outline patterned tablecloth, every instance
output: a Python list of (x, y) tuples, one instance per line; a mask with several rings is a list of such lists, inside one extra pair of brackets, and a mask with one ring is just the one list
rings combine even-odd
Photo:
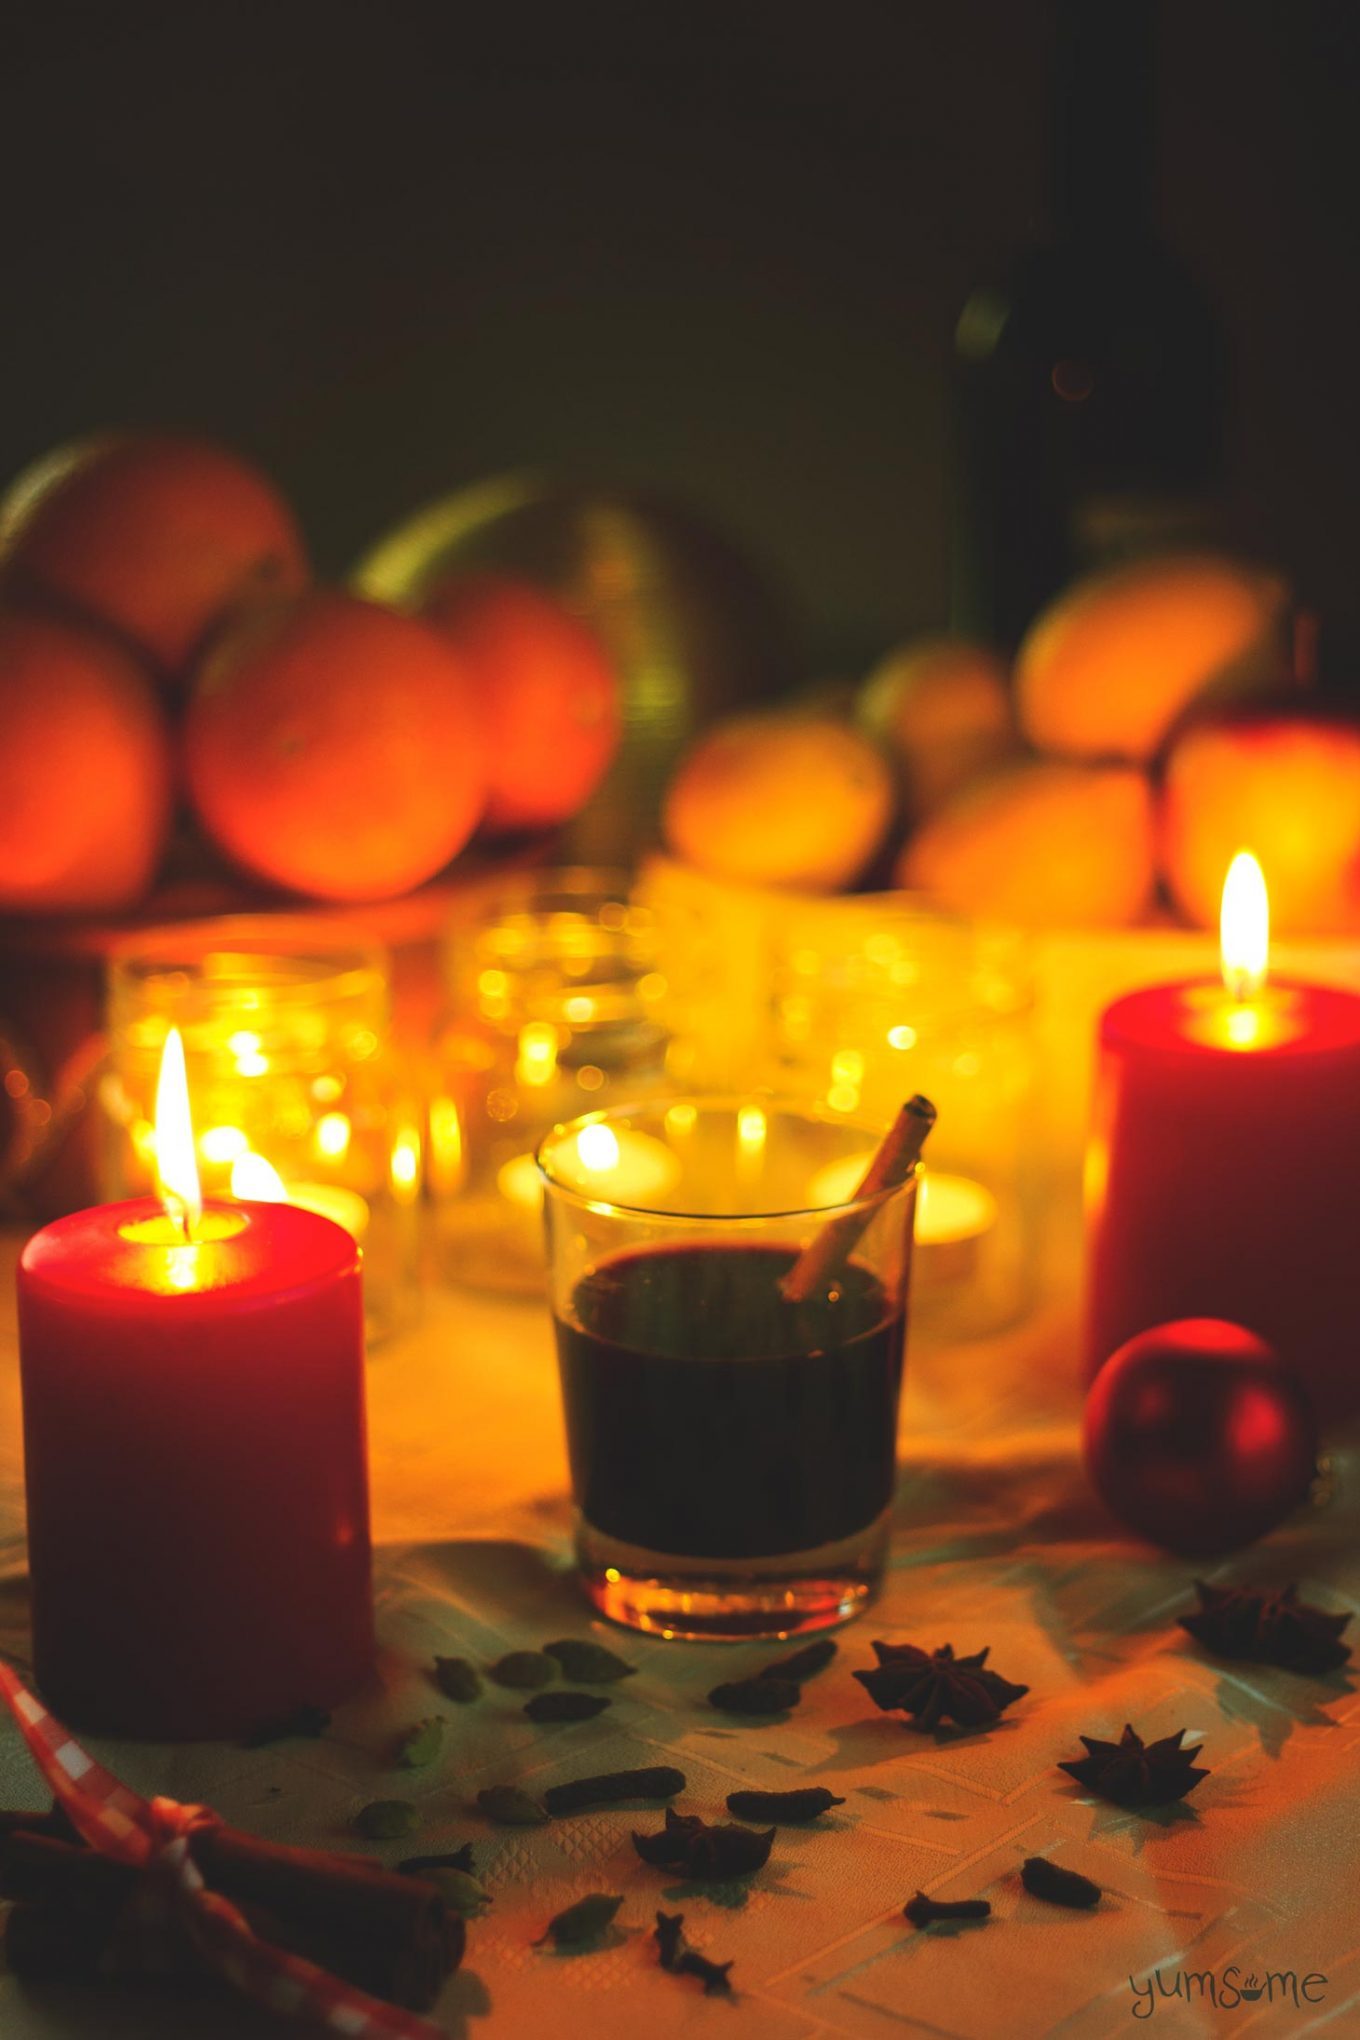
[[(903, 1478), (891, 1570), (879, 1607), (840, 1635), (840, 1654), (783, 1725), (741, 1725), (704, 1704), (709, 1686), (763, 1660), (759, 1649), (608, 1638), (640, 1667), (596, 1721), (535, 1728), (515, 1694), (494, 1688), (474, 1707), (443, 1702), (423, 1672), (436, 1653), (484, 1659), (591, 1627), (569, 1574), (562, 1446), (548, 1328), (536, 1309), (435, 1294), (420, 1332), (374, 1358), (370, 1386), (381, 1664), (373, 1689), (340, 1711), (325, 1739), (250, 1751), (218, 1745), (163, 1748), (99, 1742), (98, 1754), (138, 1789), (211, 1802), (229, 1821), (281, 1840), (343, 1846), (356, 1808), (380, 1796), (416, 1797), (422, 1818), (418, 1841), (384, 1846), (390, 1856), (471, 1841), (495, 1905), (471, 1930), (467, 1960), (439, 2007), (449, 2035), (791, 2040), (834, 2035), (941, 2040), (1092, 2040), (1145, 2027), (1165, 2035), (1360, 2033), (1360, 1702), (1353, 1677), (1316, 1680), (1207, 1658), (1173, 1622), (1190, 1603), (1189, 1567), (1114, 1538), (1077, 1472), (1071, 1330), (1058, 1310), (1002, 1340), (918, 1357), (903, 1415)], [(602, 1810), (531, 1831), (489, 1827), (470, 1804), (478, 1787), (515, 1778), (534, 1788), (575, 1774), (673, 1761), (689, 1780), (680, 1807), (717, 1818), (735, 1786), (825, 1782), (846, 1802), (810, 1829), (781, 1829), (768, 1865), (746, 1887), (686, 1888), (636, 1859), (628, 1830), (659, 1826), (659, 1814)], [(936, 1740), (875, 1711), (849, 1672), (871, 1662), (870, 1636), (978, 1649), (1031, 1692), (991, 1731)], [(0, 2031), (7, 2040), (239, 2040), (269, 2023), (237, 2005), (20, 1984), (0, 1975)], [(1088, 1734), (1116, 1737), (1127, 1720), (1148, 1738), (1186, 1727), (1212, 1771), (1191, 1799), (1153, 1818), (1098, 1804), (1054, 1767)], [(1357, 1606), (1356, 1466), (1342, 1454), (1329, 1502), (1214, 1577), (1300, 1581), (1330, 1608)], [(0, 1341), (0, 1648), (23, 1668), (26, 1641), (18, 1398), (11, 1308)], [(693, 1942), (734, 1965), (731, 2003), (659, 1970), (649, 1933), (658, 1904), (683, 1913)], [(551, 1914), (592, 1889), (625, 1894), (617, 1924), (596, 1953), (556, 1954), (533, 1944)], [(1094, 1914), (1056, 1910), (1023, 1892), (1018, 1866), (1036, 1853), (1083, 1870), (1106, 1891)], [(900, 1912), (917, 1887), (943, 1899), (986, 1894), (994, 1911), (985, 1925), (915, 1933)], [(430, 1772), (394, 1773), (386, 1761), (400, 1729), (438, 1710), (450, 1719), (446, 1759)], [(34, 1804), (39, 1789), (16, 1732), (0, 1726), (0, 1804)], [(12, 1242), (0, 1275), (12, 1297)]]

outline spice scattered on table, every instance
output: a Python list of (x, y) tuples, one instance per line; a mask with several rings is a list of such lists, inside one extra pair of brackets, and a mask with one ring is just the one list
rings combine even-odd
[(556, 1661), (564, 1678), (576, 1684), (589, 1685), (614, 1683), (635, 1674), (637, 1668), (593, 1640), (563, 1639), (545, 1644), (544, 1652)]
[(758, 1716), (787, 1712), (796, 1707), (801, 1699), (801, 1686), (794, 1680), (758, 1675), (741, 1680), (723, 1683), (709, 1691), (708, 1700), (713, 1707), (728, 1713)]
[(727, 1795), (727, 1809), (740, 1819), (785, 1824), (805, 1823), (846, 1801), (823, 1787), (808, 1787), (781, 1791), (739, 1790)]
[(400, 1737), (393, 1760), (397, 1767), (408, 1769), (426, 1768), (437, 1761), (442, 1749), (444, 1729), (443, 1718), (435, 1716), (414, 1725)]
[(452, 1851), (414, 1856), (400, 1861), (395, 1867), (397, 1871), (405, 1874), (420, 1875), (437, 1870), (453, 1870), (475, 1875), (473, 1845), (469, 1842)]
[(549, 1787), (542, 1795), (544, 1805), (551, 1816), (565, 1815), (593, 1806), (637, 1798), (672, 1798), (686, 1788), (685, 1774), (672, 1767), (659, 1766), (590, 1776)]
[(706, 1995), (731, 1993), (730, 1972), (733, 1962), (714, 1963), (689, 1945), (683, 1935), (683, 1914), (668, 1915), (658, 1910), (653, 1938), (657, 1944), (661, 1967), (671, 1973), (692, 1975), (703, 1982)]
[(1032, 1895), (1053, 1904), (1075, 1909), (1091, 1909), (1097, 1905), (1102, 1895), (1101, 1889), (1095, 1882), (1076, 1872), (1041, 1857), (1030, 1857), (1023, 1862), (1020, 1876), (1025, 1889)]
[(834, 1639), (823, 1638), (812, 1641), (787, 1657), (767, 1664), (757, 1676), (763, 1679), (777, 1679), (790, 1680), (800, 1685), (829, 1665), (837, 1655), (838, 1645)]
[(555, 1916), (549, 1923), (540, 1942), (551, 1938), (557, 1948), (580, 1948), (598, 1939), (613, 1920), (623, 1902), (623, 1895), (596, 1893), (587, 1895)]
[(537, 1723), (578, 1722), (594, 1718), (611, 1705), (609, 1696), (562, 1690), (553, 1690), (537, 1694), (524, 1704), (523, 1713)]
[(419, 1811), (412, 1802), (402, 1799), (383, 1799), (366, 1804), (354, 1817), (353, 1825), (359, 1833), (369, 1839), (379, 1840), (404, 1838), (414, 1832), (419, 1824)]
[(243, 1746), (250, 1749), (261, 1748), (282, 1741), (296, 1739), (319, 1739), (330, 1725), (331, 1715), (328, 1710), (315, 1705), (305, 1704), (285, 1714), (265, 1720), (252, 1729), (243, 1740)]
[(1030, 1690), (1027, 1685), (1010, 1682), (986, 1666), (989, 1648), (958, 1658), (948, 1644), (930, 1653), (913, 1645), (874, 1641), (871, 1645), (880, 1663), (875, 1670), (857, 1670), (854, 1675), (881, 1711), (903, 1711), (917, 1730), (928, 1731), (948, 1722), (964, 1728), (982, 1727), (996, 1721), (1006, 1709)]
[(421, 1873), (442, 1895), (447, 1905), (463, 1919), (475, 1918), (493, 1903), (491, 1896), (475, 1876), (465, 1870), (453, 1868), (435, 1868)]
[(1195, 1767), (1192, 1760), (1201, 1754), (1201, 1745), (1188, 1749), (1181, 1747), (1186, 1730), (1146, 1745), (1129, 1724), (1118, 1743), (1080, 1736), (1088, 1754), (1084, 1759), (1060, 1762), (1060, 1768), (1097, 1795), (1127, 1808), (1160, 1806), (1182, 1798), (1210, 1774), (1206, 1767)]
[(505, 1654), (489, 1668), (488, 1676), (496, 1683), (505, 1687), (520, 1689), (537, 1689), (549, 1684), (557, 1674), (558, 1666), (553, 1658), (541, 1652), (522, 1650)]
[(638, 1856), (650, 1865), (679, 1873), (688, 1879), (719, 1880), (753, 1874), (768, 1862), (776, 1831), (773, 1826), (763, 1832), (732, 1824), (710, 1825), (697, 1816), (682, 1816), (667, 1808), (664, 1828), (651, 1836), (633, 1832), (632, 1841)]
[(435, 1683), (446, 1697), (459, 1704), (470, 1704), (480, 1697), (482, 1689), (481, 1676), (474, 1665), (465, 1658), (435, 1656), (433, 1676)]
[(918, 1929), (927, 1927), (938, 1922), (959, 1921), (978, 1921), (990, 1917), (991, 1907), (989, 1901), (980, 1898), (952, 1902), (935, 1900), (919, 1890), (903, 1909), (904, 1917)]
[(504, 1785), (484, 1788), (477, 1793), (477, 1805), (488, 1818), (497, 1823), (509, 1825), (543, 1825), (551, 1818), (543, 1803), (517, 1787)]
[(1196, 1579), (1194, 1584), (1201, 1604), (1196, 1612), (1179, 1618), (1179, 1624), (1203, 1646), (1221, 1657), (1253, 1661), (1296, 1672), (1321, 1675), (1339, 1669), (1351, 1657), (1351, 1649), (1339, 1639), (1350, 1618), (1347, 1613), (1333, 1614), (1299, 1600), (1296, 1583), (1277, 1590), (1246, 1587), (1217, 1587)]

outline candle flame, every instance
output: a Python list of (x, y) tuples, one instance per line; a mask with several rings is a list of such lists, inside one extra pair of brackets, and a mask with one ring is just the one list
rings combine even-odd
[(1233, 857), (1223, 887), (1220, 922), (1221, 969), (1225, 985), (1235, 999), (1246, 1002), (1259, 992), (1266, 978), (1269, 941), (1269, 906), (1265, 880), (1259, 863), (1251, 851), (1241, 850)]
[(202, 1215), (202, 1197), (196, 1160), (183, 1043), (179, 1031), (171, 1027), (165, 1039), (157, 1086), (155, 1112), (155, 1146), (157, 1187), (167, 1212), (181, 1227), (187, 1240), (194, 1237)]
[(241, 1155), (234, 1161), (231, 1169), (230, 1186), (232, 1197), (247, 1201), (280, 1203), (289, 1201), (286, 1186), (277, 1171), (264, 1156), (252, 1151)]

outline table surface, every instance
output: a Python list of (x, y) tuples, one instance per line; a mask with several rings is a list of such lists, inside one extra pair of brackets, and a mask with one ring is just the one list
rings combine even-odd
[[(344, 1847), (357, 1807), (394, 1794), (420, 1802), (419, 1839), (382, 1847), (391, 1856), (472, 1842), (494, 1906), (470, 1928), (468, 1954), (436, 2014), (450, 2036), (544, 2033), (570, 2040), (648, 2032), (649, 2040), (801, 2040), (833, 2035), (940, 2040), (1101, 2040), (1138, 2018), (1166, 2036), (1360, 2032), (1360, 1699), (1350, 1676), (1320, 1681), (1207, 1658), (1173, 1621), (1192, 1601), (1189, 1566), (1116, 1538), (1085, 1489), (1076, 1462), (1074, 1343), (1069, 1313), (1054, 1305), (1004, 1338), (913, 1355), (903, 1413), (901, 1485), (890, 1570), (879, 1606), (839, 1634), (840, 1654), (783, 1725), (745, 1726), (706, 1707), (707, 1688), (762, 1662), (759, 1648), (608, 1636), (639, 1668), (596, 1721), (537, 1729), (519, 1712), (522, 1697), (493, 1688), (471, 1708), (443, 1702), (425, 1673), (436, 1653), (490, 1661), (507, 1649), (595, 1629), (570, 1575), (564, 1457), (548, 1324), (538, 1308), (434, 1290), (419, 1330), (374, 1355), (369, 1375), (380, 1665), (371, 1689), (338, 1712), (325, 1739), (250, 1751), (219, 1744), (164, 1747), (97, 1741), (91, 1747), (136, 1789), (209, 1802), (229, 1821), (279, 1840)], [(678, 1763), (689, 1783), (679, 1806), (717, 1819), (735, 1787), (826, 1783), (846, 1802), (810, 1829), (781, 1829), (768, 1865), (744, 1887), (682, 1888), (635, 1858), (628, 1831), (660, 1824), (656, 1814), (609, 1809), (530, 1830), (491, 1828), (470, 1804), (480, 1786), (516, 1779), (535, 1789), (560, 1778), (662, 1760)], [(989, 1732), (935, 1739), (877, 1712), (851, 1677), (877, 1636), (991, 1654), (1030, 1694)], [(167, 2002), (150, 1992), (26, 1987), (0, 1974), (0, 2031), (10, 2040), (230, 2040), (281, 2028), (236, 2001)], [(1055, 1767), (1089, 1734), (1115, 1738), (1128, 1720), (1148, 1739), (1186, 1727), (1212, 1771), (1191, 1799), (1153, 1818), (1095, 1802)], [(1358, 1605), (1356, 1460), (1341, 1452), (1329, 1500), (1212, 1577), (1280, 1583), (1294, 1577), (1330, 1608)], [(0, 1648), (23, 1672), (27, 1645), (12, 1238), (0, 1252)], [(734, 1966), (735, 2003), (659, 1971), (649, 1934), (658, 1904), (684, 1913), (692, 1942)], [(617, 1926), (597, 1952), (559, 1956), (533, 1945), (551, 1914), (592, 1889), (625, 1894)], [(1030, 1854), (1078, 1867), (1105, 1889), (1095, 1913), (1062, 1912), (1025, 1894), (1017, 1870)], [(918, 1887), (941, 1898), (987, 1895), (994, 1915), (983, 1927), (915, 1933), (900, 1912)], [(430, 1772), (394, 1773), (387, 1758), (400, 1729), (441, 1709), (451, 1722), (447, 1758)], [(0, 1723), (0, 1805), (40, 1804), (40, 1787), (15, 1729)], [(1326, 1978), (1295, 2006), (1285, 1973)], [(1227, 2008), (1253, 1971), (1268, 1994)]]

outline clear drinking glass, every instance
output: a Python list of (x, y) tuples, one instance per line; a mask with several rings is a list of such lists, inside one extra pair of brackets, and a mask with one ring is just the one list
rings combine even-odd
[[(692, 1638), (781, 1636), (832, 1625), (854, 1614), (874, 1593), (884, 1562), (894, 1481), (897, 1415), (903, 1364), (916, 1178), (864, 1200), (826, 1204), (816, 1186), (874, 1138), (837, 1114), (763, 1098), (692, 1098), (596, 1112), (557, 1129), (541, 1143), (551, 1306), (557, 1338), (583, 1583), (601, 1613), (639, 1629)], [(842, 1247), (805, 1296), (784, 1293), (801, 1251), (831, 1224)]]

